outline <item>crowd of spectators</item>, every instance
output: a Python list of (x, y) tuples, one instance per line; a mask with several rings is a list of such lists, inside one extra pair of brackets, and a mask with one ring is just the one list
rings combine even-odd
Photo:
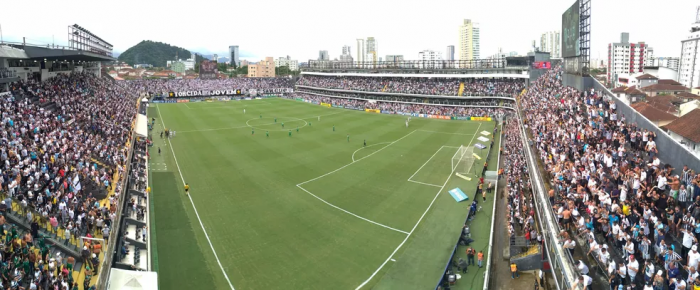
[(484, 99), (458, 98), (432, 98), (408, 96), (400, 96), (359, 93), (341, 92), (332, 92), (320, 90), (302, 88), (294, 91), (298, 93), (324, 96), (330, 96), (344, 98), (363, 99), (365, 100), (391, 102), (403, 102), (429, 104), (440, 105), (453, 105), (470, 107), (481, 106), (495, 106), (513, 108), (515, 107), (515, 103), (513, 100), (488, 98)]
[[(299, 98), (309, 102), (326, 103), (336, 106), (340, 106), (353, 109), (376, 109), (382, 111), (386, 111), (394, 113), (406, 113), (425, 114), (460, 117), (477, 117), (486, 116), (494, 118), (498, 118), (508, 114), (507, 110), (500, 108), (468, 107), (458, 106), (446, 106), (411, 103), (395, 102), (379, 101), (360, 99), (350, 99), (335, 97), (326, 97), (303, 93), (295, 93), (285, 98), (295, 99)], [(493, 102), (497, 102), (495, 99)]]
[(245, 91), (252, 89), (260, 90), (269, 89), (274, 89), (293, 88), (293, 79), (280, 77), (278, 78), (240, 78), (218, 79), (184, 79), (162, 80), (132, 80), (126, 81), (130, 87), (140, 93), (151, 93), (155, 94), (166, 95), (170, 92), (197, 91), (210, 90), (235, 90), (239, 89)]
[(296, 84), (300, 85), (320, 88), (375, 92), (454, 96), (458, 96), (461, 84), (465, 85), (460, 96), (498, 96), (511, 97), (521, 92), (525, 86), (524, 80), (518, 79), (462, 78), (429, 78), (407, 77), (363, 77), (341, 76), (326, 76), (304, 75)]
[[(698, 270), (700, 254), (697, 250), (700, 233), (700, 176), (687, 167), (676, 169), (658, 159), (654, 133), (640, 128), (636, 124), (626, 122), (625, 117), (617, 112), (615, 103), (606, 99), (600, 92), (590, 91), (580, 92), (561, 84), (561, 68), (554, 68), (532, 85), (521, 99), (522, 111), (550, 185), (550, 201), (563, 229), (560, 235), (566, 243), (578, 237), (584, 241), (584, 260), (590, 254), (601, 267), (612, 290), (622, 285), (627, 289), (697, 289), (700, 285)], [(591, 285), (592, 281), (585, 261), (577, 261), (580, 274), (577, 284)]]
[[(108, 238), (112, 222), (115, 218), (116, 199), (122, 189), (117, 187), (108, 202), (100, 203), (97, 197), (104, 197), (114, 185), (113, 181), (116, 171), (122, 171), (127, 154), (126, 143), (130, 134), (131, 123), (135, 114), (137, 97), (127, 86), (89, 74), (75, 73), (68, 75), (62, 74), (42, 82), (35, 80), (20, 81), (10, 85), (12, 94), (0, 98), (0, 183), (2, 195), (0, 224), (4, 227), (0, 271), (2, 275), (1, 283), (4, 289), (16, 289), (21, 286), (27, 289), (73, 289), (75, 282), (72, 275), (73, 259), (50, 255), (49, 247), (41, 233), (48, 233), (54, 239), (81, 248), (75, 248), (83, 257), (88, 275), (94, 274), (98, 265), (90, 245), (78, 240), (82, 236)], [(31, 230), (20, 236), (16, 227), (4, 223), (6, 218), (11, 212), (31, 225)]]
[(535, 242), (542, 243), (542, 237), (535, 226), (533, 198), (527, 165), (524, 158), (523, 145), (520, 130), (519, 120), (515, 118), (511, 118), (505, 122), (503, 132), (503, 169), (499, 173), (499, 179), (505, 177), (507, 198), (507, 212), (506, 217), (511, 245), (516, 246), (522, 246), (515, 241), (515, 237), (524, 237), (526, 247)]

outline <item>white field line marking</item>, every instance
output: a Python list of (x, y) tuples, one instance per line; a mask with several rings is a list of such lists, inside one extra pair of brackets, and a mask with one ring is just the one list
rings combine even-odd
[[(422, 215), (406, 237), (400, 244), (384, 262), (378, 268), (371, 276), (356, 288), (356, 290), (360, 289), (372, 280), (376, 275), (393, 257), (396, 253), (405, 243), (409, 239), (424, 217), (429, 211), (439, 195), (447, 184), (454, 173), (454, 168), (444, 183), (431, 202), (428, 207)], [(482, 123), (479, 123), (479, 126), (476, 131), (477, 133)], [(474, 139), (473, 137), (468, 146), (470, 146)], [(476, 134), (473, 135), (476, 136)]]
[[(214, 248), (206, 230), (199, 215), (195, 205), (190, 195), (188, 193), (187, 197), (188, 196), (197, 218), (202, 229), (213, 253), (220, 268), (223, 274), (231, 289), (231, 290), (235, 290), (235, 289), (230, 280), (222, 265)], [(182, 180), (183, 184), (185, 184), (185, 181), (181, 171), (173, 148), (171, 143), (169, 139), (166, 142), (170, 143), (170, 148), (180, 176)], [(167, 128), (165, 125), (159, 107), (161, 106), (157, 106), (157, 108), (162, 125)]]
[(332, 204), (317, 196), (307, 190), (300, 185), (297, 185), (297, 187), (314, 197), (326, 204), (330, 206), (360, 219), (379, 226), (398, 232), (408, 235), (410, 233), (376, 222), (368, 219), (358, 215)]
[(475, 135), (475, 134), (457, 133), (450, 132), (434, 131), (428, 130), (424, 130), (420, 129), (422, 130), (417, 130), (419, 131), (435, 133), (446, 134), (457, 135), (461, 135), (468, 136)]
[(379, 145), (391, 143), (389, 142), (384, 142), (380, 143), (374, 144), (364, 147), (362, 147), (353, 152), (352, 157), (352, 161), (355, 162), (355, 158), (354, 157), (356, 153), (363, 149)]
[(397, 142), (409, 136), (415, 132), (417, 131), (415, 130), (414, 130), (400, 138), (392, 142), (391, 142), (386, 146), (370, 154), (352, 162), (332, 171), (317, 177), (303, 182), (298, 184), (298, 185), (302, 185), (321, 178), (327, 176), (343, 169), (353, 164), (373, 155), (387, 148)]
[(351, 165), (375, 154), (416, 132), (416, 130), (413, 131), (394, 141), (374, 152), (366, 156), (352, 162), (332, 171), (317, 177), (295, 185), (300, 189), (324, 203), (330, 206), (360, 219), (382, 227), (408, 235), (409, 233), (404, 231), (393, 228), (388, 226), (368, 219), (358, 215), (332, 204), (321, 198), (312, 193), (301, 186), (302, 185), (321, 178), (327, 176), (343, 169)]
[[(196, 130), (192, 130), (180, 131), (181, 133), (202, 132), (213, 131), (226, 130), (235, 129), (246, 128), (250, 128), (250, 126), (246, 125), (247, 126), (228, 127), (220, 128), (206, 129)], [(344, 111), (342, 112), (338, 112), (322, 115), (315, 116), (306, 118), (300, 118), (300, 120), (304, 120), (317, 118), (320, 117), (333, 115), (341, 113), (344, 113)], [(264, 124), (256, 125), (257, 126), (263, 126), (276, 124), (278, 123), (266, 123), (268, 124)]]
[(412, 182), (428, 186), (431, 186), (440, 188), (441, 186), (442, 185), (438, 185), (426, 183), (418, 181), (410, 180), (407, 181)]
[(188, 109), (192, 109), (192, 108), (188, 106), (188, 103), (185, 103), (185, 105)]
[[(415, 171), (413, 175), (412, 175), (406, 180), (408, 181), (412, 181), (412, 179), (426, 164), (430, 162), (434, 156), (445, 146), (443, 146), (436, 150), (435, 152), (426, 162)], [(417, 182), (420, 183), (422, 182)]]
[(454, 149), (459, 148), (461, 147), (457, 146), (444, 146), (442, 147), (449, 148), (456, 148)]

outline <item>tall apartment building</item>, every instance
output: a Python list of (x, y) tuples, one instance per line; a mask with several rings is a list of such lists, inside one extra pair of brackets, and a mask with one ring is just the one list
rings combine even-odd
[(250, 64), (248, 67), (248, 77), (275, 77), (275, 62), (273, 57), (267, 57), (261, 61), (256, 64)]
[(290, 56), (285, 56), (287, 57), (279, 57), (279, 58), (275, 60), (275, 67), (287, 66), (292, 71), (296, 71), (299, 69), (297, 60), (292, 60)]
[(545, 52), (549, 52), (551, 58), (561, 58), (561, 36), (559, 31), (550, 31), (542, 34), (540, 41), (540, 51)]
[(447, 60), (451, 61), (455, 60), (455, 49), (454, 45), (448, 45), (446, 49), (445, 60)]
[(458, 40), (459, 58), (461, 60), (472, 60), (480, 58), (480, 41), (479, 24), (468, 19), (464, 19), (463, 24), (459, 26), (459, 36)]
[(650, 59), (649, 66), (661, 67), (665, 67), (673, 70), (678, 71), (680, 62), (680, 58), (676, 57), (654, 57)]
[(608, 58), (607, 77), (609, 82), (615, 83), (618, 76), (623, 75), (630, 75), (644, 72), (644, 66), (649, 64), (650, 61), (653, 57), (653, 49), (643, 42), (635, 43), (629, 43), (629, 33), (621, 33), (621, 38), (619, 43), (610, 43), (608, 46)]
[(230, 65), (233, 66), (240, 67), (239, 52), (239, 46), (235, 45), (231, 45), (233, 46), (229, 46), (229, 53)]
[(404, 59), (403, 55), (386, 55), (385, 57), (385, 61), (390, 62), (399, 62), (404, 60)]
[(356, 62), (365, 62), (365, 44), (364, 39), (356, 39), (357, 44), (356, 45)]
[(678, 82), (688, 88), (693, 88), (700, 87), (700, 6), (696, 10), (696, 17), (695, 21), (691, 26), (690, 33), (687, 38), (681, 41), (682, 47), (678, 71)]
[(419, 55), (418, 60), (424, 61), (420, 63), (419, 62), (419, 67), (422, 68), (438, 68), (442, 67), (442, 56), (441, 52), (430, 50), (426, 50), (419, 52)]
[(320, 51), (319, 52), (319, 56), (318, 60), (322, 61), (326, 61), (330, 60), (329, 55), (327, 50), (322, 50)]
[(353, 60), (351, 48), (349, 45), (344, 45), (342, 49), (342, 53), (340, 56), (340, 61), (343, 62), (353, 62)]
[(374, 37), (368, 37), (366, 41), (366, 61), (369, 61), (374, 62), (378, 61), (378, 46), (377, 42)]

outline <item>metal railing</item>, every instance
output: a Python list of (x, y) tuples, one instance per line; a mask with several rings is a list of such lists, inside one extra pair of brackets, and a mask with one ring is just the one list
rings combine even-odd
[(362, 69), (415, 69), (434, 70), (457, 69), (485, 69), (506, 68), (507, 63), (505, 58), (497, 58), (495, 59), (457, 60), (409, 60), (387, 61), (373, 61), (357, 62), (321, 60), (309, 60), (308, 65), (301, 67), (308, 69)]
[(529, 169), (528, 173), (532, 182), (533, 199), (537, 215), (541, 223), (543, 242), (543, 249), (551, 266), (552, 276), (555, 280), (555, 284), (558, 290), (569, 289), (577, 274), (574, 266), (573, 259), (568, 251), (564, 250), (558, 235), (560, 229), (557, 221), (546, 193), (544, 182), (540, 174), (538, 164), (528, 143), (528, 136), (524, 127), (521, 121), (522, 117), (520, 110), (517, 110), (518, 116), (517, 121), (522, 140), (527, 165)]

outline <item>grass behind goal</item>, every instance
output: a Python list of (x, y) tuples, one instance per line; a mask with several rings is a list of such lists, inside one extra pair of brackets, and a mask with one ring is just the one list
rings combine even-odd
[[(455, 177), (452, 158), (460, 146), (469, 146), (478, 132), (493, 130), (493, 122), (452, 121), (415, 118), (405, 127), (405, 117), (331, 108), (282, 99), (266, 99), (250, 101), (176, 104), (161, 104), (149, 109), (149, 115), (157, 118), (151, 157), (153, 165), (152, 200), (155, 204), (155, 225), (158, 243), (153, 249), (158, 258), (160, 288), (165, 289), (196, 289), (206, 285), (218, 289), (231, 289), (222, 273), (222, 267), (236, 289), (353, 289), (367, 281), (365, 289), (372, 287), (394, 289), (408, 283), (420, 289), (434, 287), (441, 276), (467, 212), (469, 203), (455, 203), (446, 191), (459, 186), (473, 199), (474, 183)], [(171, 140), (174, 158), (169, 144), (157, 136), (163, 122), (177, 135)], [(201, 220), (201, 226), (189, 199), (184, 194), (180, 173), (190, 186), (191, 197)], [(218, 262), (212, 251), (210, 241), (218, 256)], [(202, 225), (206, 229), (209, 240), (204, 235)]]

